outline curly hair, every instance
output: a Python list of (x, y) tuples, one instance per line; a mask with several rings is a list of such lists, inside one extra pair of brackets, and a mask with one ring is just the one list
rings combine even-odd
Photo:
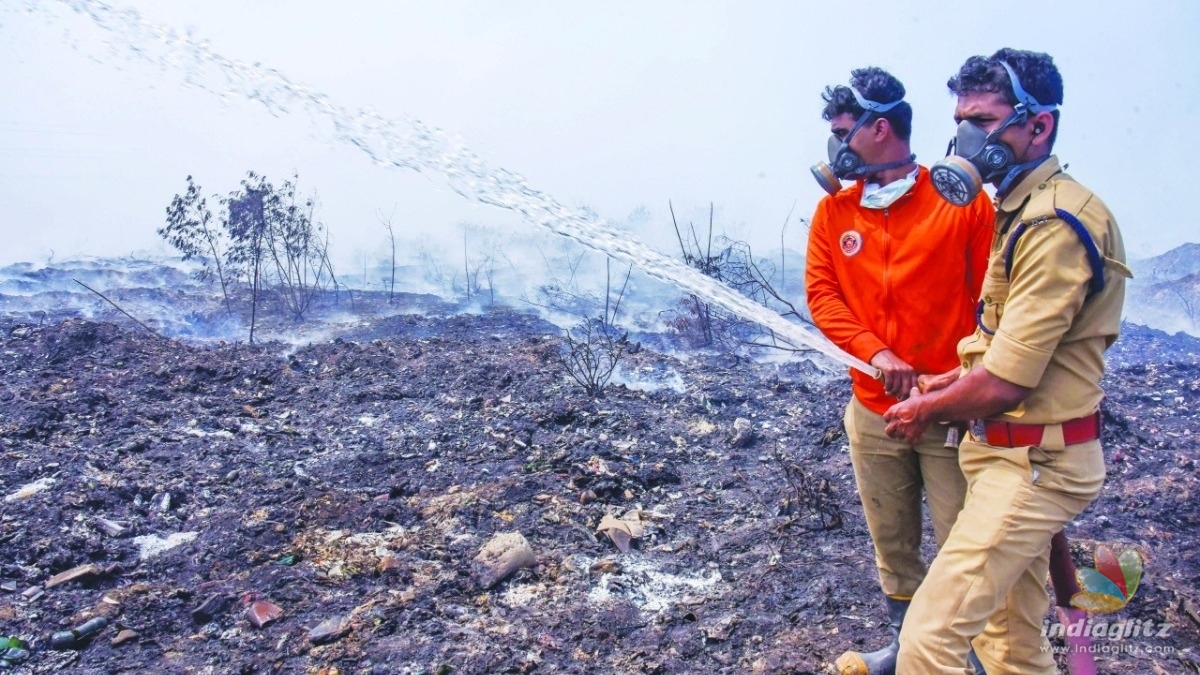
[[(839, 115), (848, 113), (857, 119), (866, 111), (859, 105), (850, 87), (867, 100), (885, 104), (903, 99), (906, 92), (902, 82), (886, 71), (876, 66), (852, 70), (849, 87), (842, 85), (826, 88), (822, 95), (825, 105), (822, 116), (827, 122)], [(881, 118), (888, 120), (898, 137), (905, 141), (910, 139), (912, 124), (912, 108), (907, 102), (902, 102), (886, 112), (872, 115), (869, 121)]]
[[(1018, 103), (1010, 79), (1001, 62), (1009, 64), (1019, 79), (1022, 87), (1042, 104), (1063, 104), (1063, 83), (1061, 75), (1050, 56), (1044, 53), (1004, 48), (989, 57), (975, 56), (969, 57), (956, 74), (948, 80), (947, 85), (951, 93), (957, 96), (974, 93), (992, 92), (1001, 94), (1009, 104), (1014, 106)], [(1059, 110), (1053, 110), (1054, 125), (1049, 138), (1050, 148), (1055, 143), (1059, 122)]]

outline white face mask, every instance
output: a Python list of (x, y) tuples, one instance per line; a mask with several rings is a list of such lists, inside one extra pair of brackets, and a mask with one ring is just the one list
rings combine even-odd
[(915, 176), (910, 176), (897, 180), (885, 186), (880, 186), (873, 184), (864, 185), (862, 196), (860, 203), (863, 207), (873, 209), (883, 209), (888, 207), (905, 194), (916, 184)]

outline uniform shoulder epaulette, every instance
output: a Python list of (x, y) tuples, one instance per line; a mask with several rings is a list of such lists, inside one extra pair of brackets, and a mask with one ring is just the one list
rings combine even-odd
[(1048, 180), (1036, 188), (1022, 213), (1022, 221), (1032, 225), (1037, 225), (1052, 219), (1060, 218), (1058, 211), (1062, 210), (1078, 216), (1095, 196), (1092, 191), (1065, 174), (1061, 174), (1052, 180)]
[(1054, 220), (1062, 220), (1075, 232), (1084, 248), (1092, 274), (1089, 284), (1089, 296), (1104, 289), (1104, 259), (1097, 246), (1093, 235), (1077, 216), (1094, 196), (1092, 191), (1063, 174), (1038, 186), (1022, 212), (1022, 218), (1010, 236), (1005, 247), (1004, 258), (1006, 278), (1010, 278), (1016, 246), (1020, 238), (1029, 228)]

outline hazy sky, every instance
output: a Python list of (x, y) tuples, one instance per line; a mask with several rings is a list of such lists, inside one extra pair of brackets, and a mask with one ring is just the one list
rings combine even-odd
[[(914, 150), (925, 165), (941, 157), (955, 126), (945, 82), (967, 56), (1009, 46), (1050, 52), (1065, 76), (1065, 104), (1056, 151), (1074, 176), (1100, 194), (1119, 218), (1131, 257), (1150, 255), (1199, 238), (1194, 216), (1200, 128), (1195, 122), (1200, 94), (1200, 2), (981, 3), (921, 2), (459, 2), (248, 0), (117, 0), (113, 7), (134, 9), (145, 21), (190, 32), (224, 57), (274, 69), (350, 110), (370, 108), (388, 118), (412, 117), (455, 136), (494, 166), (523, 174), (529, 184), (571, 207), (588, 207), (668, 254), (676, 247), (667, 209), (669, 199), (684, 220), (700, 221), (715, 202), (718, 229), (756, 244), (778, 245), (787, 213), (808, 217), (821, 195), (808, 166), (824, 158), (828, 127), (820, 118), (822, 87), (846, 82), (851, 68), (885, 66), (906, 84), (915, 113)], [(297, 171), (302, 193), (316, 190), (340, 260), (381, 252), (386, 238), (377, 213), (395, 213), (394, 223), (410, 238), (460, 237), (461, 224), (527, 228), (497, 208), (469, 205), (435, 177), (380, 166), (304, 114), (274, 116), (261, 105), (237, 95), (224, 98), (184, 84), (184, 72), (143, 62), (63, 1), (4, 0), (0, 15), (0, 263), (84, 254), (119, 255), (156, 247), (166, 207), (191, 174), (208, 194), (230, 192), (249, 169), (279, 181)], [(802, 248), (804, 232), (793, 220), (784, 236), (790, 246)]]

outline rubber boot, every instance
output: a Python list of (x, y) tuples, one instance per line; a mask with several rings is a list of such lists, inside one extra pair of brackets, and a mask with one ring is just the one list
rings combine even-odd
[(904, 618), (911, 601), (887, 596), (885, 600), (889, 620), (888, 625), (893, 634), (892, 642), (880, 650), (868, 653), (846, 652), (835, 661), (836, 672), (840, 675), (894, 675), (899, 646), (898, 638)]

